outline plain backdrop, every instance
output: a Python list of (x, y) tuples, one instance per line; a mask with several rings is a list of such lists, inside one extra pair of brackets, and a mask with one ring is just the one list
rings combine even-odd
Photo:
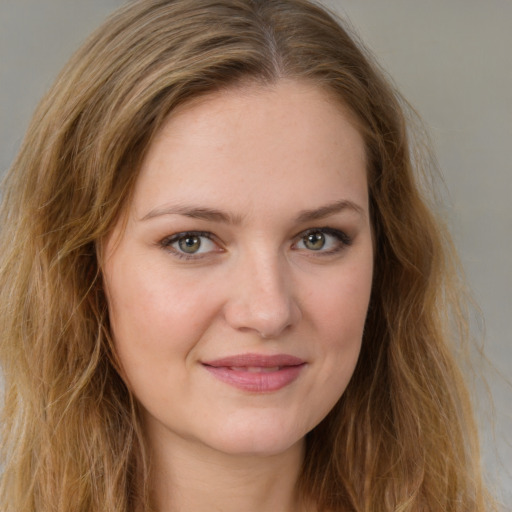
[[(482, 310), (486, 328), (477, 328), (476, 337), (485, 337), (485, 349), (493, 367), (487, 370), (487, 376), (495, 403), (494, 428), (486, 395), (480, 392), (479, 416), (483, 431), (483, 454), (489, 480), (501, 497), (508, 511), (512, 504), (512, 391), (505, 379), (512, 380), (512, 263), (512, 157), (512, 0), (323, 0), (323, 4), (345, 17), (393, 78), (398, 87), (421, 115), (429, 128), (447, 186), (446, 203), (443, 211), (450, 225), (474, 295)], [(32, 112), (41, 96), (50, 86), (56, 74), (80, 43), (123, 0), (0, 0), (0, 171), (7, 170), (17, 151)]]

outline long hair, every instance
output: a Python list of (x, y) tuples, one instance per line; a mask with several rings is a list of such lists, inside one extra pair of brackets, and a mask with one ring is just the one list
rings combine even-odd
[(337, 21), (322, 8), (306, 0), (138, 0), (117, 11), (74, 55), (38, 108), (18, 156), (4, 182), (0, 242), (0, 354), (5, 383), (2, 425), (2, 476), (0, 506), (3, 512), (149, 511), (148, 462), (137, 404), (119, 375), (109, 327), (108, 312), (101, 279), (101, 245), (130, 199), (142, 158), (156, 133), (175, 108), (193, 98), (250, 81), (269, 85), (284, 77), (317, 85), (350, 110), (365, 141), (375, 256), (374, 282), (359, 361), (349, 387), (325, 420), (307, 435), (305, 459), (298, 489), (322, 511), (489, 511), (480, 474), (477, 437), (467, 391), (452, 352), (454, 326), (461, 325), (453, 254), (449, 240), (431, 213), (419, 178), (422, 162), (411, 145), (403, 102), (371, 58)]

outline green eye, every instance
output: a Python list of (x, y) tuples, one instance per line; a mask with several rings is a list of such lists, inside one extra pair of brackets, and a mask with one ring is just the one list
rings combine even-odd
[(199, 231), (183, 232), (167, 237), (160, 242), (161, 246), (176, 256), (179, 257), (191, 259), (197, 258), (205, 256), (209, 253), (222, 252), (222, 250), (216, 242), (213, 239), (212, 233)]
[(312, 232), (307, 234), (307, 235), (303, 237), (303, 242), (305, 247), (310, 250), (317, 251), (322, 249), (325, 245), (326, 241), (324, 233), (320, 232)]
[(201, 244), (201, 238), (197, 236), (191, 235), (179, 238), (178, 245), (181, 251), (188, 254), (193, 254), (199, 251)]
[(331, 255), (340, 252), (352, 244), (352, 239), (345, 232), (329, 227), (325, 227), (321, 228), (315, 228), (305, 231), (298, 235), (298, 240), (296, 244), (293, 245), (294, 249), (301, 250), (308, 252), (316, 252), (320, 255)]

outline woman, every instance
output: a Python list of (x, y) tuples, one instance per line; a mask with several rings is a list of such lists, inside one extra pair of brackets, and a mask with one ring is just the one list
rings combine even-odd
[(245, 510), (326, 512), (390, 510), (477, 511), (490, 509), (479, 473), (478, 444), (467, 392), (451, 351), (453, 335), (447, 325), (462, 325), (449, 241), (428, 210), (415, 177), (421, 161), (410, 146), (402, 103), (370, 59), (327, 12), (304, 0), (139, 0), (118, 11), (74, 56), (38, 109), (23, 146), (4, 186), (1, 266), (2, 362), (5, 379), (2, 504), (5, 511), (128, 511)]

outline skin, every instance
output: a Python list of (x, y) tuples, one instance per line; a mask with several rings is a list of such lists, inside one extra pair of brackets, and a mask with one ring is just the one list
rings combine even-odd
[[(246, 85), (197, 99), (174, 112), (152, 144), (142, 166), (131, 204), (106, 243), (104, 276), (114, 340), (125, 381), (143, 407), (145, 428), (153, 458), (155, 498), (159, 512), (194, 510), (299, 511), (294, 488), (302, 460), (304, 436), (322, 420), (345, 391), (358, 357), (372, 283), (373, 255), (363, 140), (343, 108), (316, 86), (284, 79), (273, 86)], [(220, 380), (207, 369), (204, 362), (239, 354), (292, 355), (303, 362), (294, 381), (276, 390), (245, 390)], [(195, 252), (183, 253), (187, 241)]]

